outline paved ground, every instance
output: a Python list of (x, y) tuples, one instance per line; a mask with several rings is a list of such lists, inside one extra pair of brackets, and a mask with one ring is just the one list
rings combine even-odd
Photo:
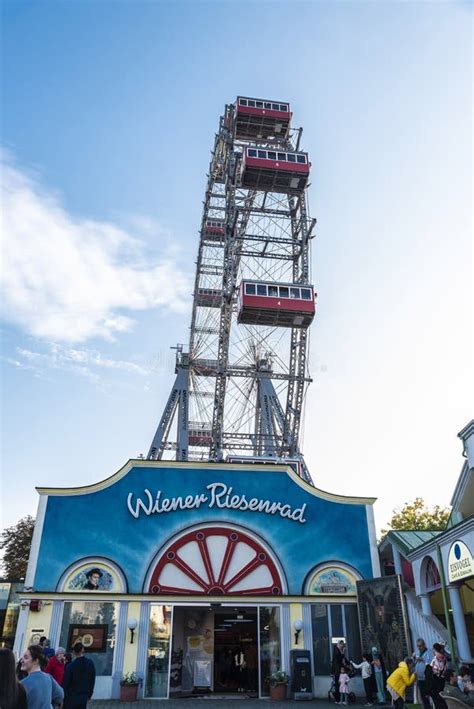
[[(233, 701), (233, 698), (197, 699), (193, 697), (185, 699), (171, 699), (167, 705), (171, 709), (226, 709), (225, 701)], [(89, 702), (89, 709), (152, 709), (155, 704), (163, 707), (162, 700), (147, 699), (131, 703), (114, 700), (98, 700)], [(337, 709), (335, 705), (324, 700), (317, 699), (309, 701), (301, 701), (297, 703), (294, 701), (288, 701), (273, 703), (270, 705), (276, 709), (295, 709), (296, 705), (299, 709), (304, 709), (306, 705), (310, 709)], [(265, 703), (271, 701), (268, 699), (243, 699), (239, 697), (240, 701), (244, 702), (244, 709), (265, 709)], [(416, 704), (406, 704), (407, 709), (421, 709), (420, 705)], [(358, 703), (352, 706), (362, 709), (363, 703)], [(386, 709), (390, 709), (390, 705), (386, 704)], [(239, 705), (237, 704), (234, 709), (238, 709)]]
[[(225, 709), (226, 706), (225, 701), (234, 701), (233, 698), (198, 699), (194, 697), (183, 699), (171, 699), (167, 705), (171, 709)], [(97, 700), (89, 703), (90, 709), (151, 709), (155, 704), (163, 706), (161, 700), (147, 699), (129, 703), (116, 700)], [(334, 704), (321, 700), (313, 700), (311, 701), (302, 701), (297, 704), (301, 709), (308, 705), (315, 709), (330, 709), (328, 708), (337, 709)], [(234, 702), (242, 701), (244, 705), (244, 709), (261, 709), (269, 699), (244, 699), (237, 697)], [(295, 701), (285, 701), (271, 704), (279, 709), (295, 709)], [(241, 706), (236, 702), (235, 709)]]

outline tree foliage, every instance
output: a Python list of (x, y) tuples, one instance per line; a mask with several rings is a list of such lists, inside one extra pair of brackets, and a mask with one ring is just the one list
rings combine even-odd
[(3, 551), (2, 570), (6, 581), (17, 581), (25, 577), (29, 556), (32, 538), (35, 522), (34, 518), (29, 515), (19, 520), (15, 525), (7, 528), (3, 531), (0, 538), (0, 549)]
[(401, 509), (395, 509), (391, 518), (388, 523), (389, 527), (382, 530), (382, 536), (385, 536), (390, 530), (442, 531), (446, 528), (450, 513), (449, 508), (444, 508), (438, 505), (428, 509), (423, 499), (418, 497), (412, 502), (406, 502)]

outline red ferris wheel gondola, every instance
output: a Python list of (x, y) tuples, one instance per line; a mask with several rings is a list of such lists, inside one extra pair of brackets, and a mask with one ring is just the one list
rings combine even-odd
[(238, 305), (238, 323), (271, 326), (307, 328), (311, 323), (315, 314), (315, 295), (313, 286), (284, 283), (268, 283), (245, 280), (241, 282)]
[(253, 141), (266, 140), (273, 138), (286, 139), (289, 131), (291, 118), (290, 105), (286, 102), (272, 101), (265, 99), (258, 99), (238, 96), (236, 101), (235, 108), (236, 113), (235, 122), (235, 137), (239, 140), (249, 140)]
[(310, 171), (310, 165), (307, 153), (278, 150), (272, 150), (256, 147), (245, 147), (243, 153), (241, 175), (241, 186), (258, 190), (283, 193), (302, 192), (307, 187)]

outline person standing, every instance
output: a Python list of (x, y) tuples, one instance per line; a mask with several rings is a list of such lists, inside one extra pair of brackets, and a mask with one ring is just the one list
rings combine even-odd
[(429, 666), (433, 658), (433, 654), (426, 645), (424, 639), (420, 638), (416, 642), (417, 648), (414, 654), (415, 670), (417, 684), (420, 694), (422, 703), (425, 709), (431, 709), (430, 693), (426, 676), (426, 667)]
[(53, 677), (43, 672), (42, 669), (45, 665), (45, 658), (42, 647), (38, 645), (34, 645), (28, 647), (22, 657), (22, 669), (28, 673), (27, 677), (21, 681), (27, 693), (27, 697), (28, 709), (50, 709), (54, 705), (60, 705), (64, 697), (64, 692)]
[(62, 685), (65, 669), (65, 649), (61, 647), (58, 647), (54, 656), (50, 658), (46, 667), (45, 672), (49, 674), (57, 681), (59, 685)]
[(363, 660), (361, 664), (357, 664), (351, 661), (351, 665), (356, 669), (361, 669), (361, 675), (363, 680), (365, 693), (366, 693), (366, 706), (373, 706), (373, 687), (372, 674), (371, 655), (367, 653), (368, 654), (363, 654)]
[(53, 648), (50, 647), (50, 641), (46, 636), (42, 636), (40, 639), (39, 644), (43, 650), (46, 660), (49, 660), (49, 658), (53, 657), (55, 653)]
[(334, 648), (332, 662), (332, 673), (334, 677), (335, 681), (335, 691), (334, 689), (335, 699), (336, 703), (340, 703), (340, 697), (339, 680), (342, 669), (343, 666), (348, 665), (348, 661), (345, 654), (345, 642), (341, 639)]
[(25, 688), (18, 680), (16, 673), (16, 665), (14, 653), (8, 648), (0, 648), (0, 705), (1, 709), (27, 709), (27, 697)]
[(64, 675), (63, 681), (64, 695), (64, 709), (86, 709), (87, 703), (92, 697), (95, 683), (95, 668), (93, 662), (88, 658), (84, 656), (84, 647), (81, 642), (77, 642), (73, 648), (73, 661), (67, 665)]
[(398, 668), (387, 678), (387, 688), (394, 702), (395, 709), (403, 709), (404, 707), (406, 691), (407, 687), (412, 685), (416, 681), (416, 676), (413, 672), (413, 663), (411, 658), (407, 657), (403, 661), (399, 663)]
[(386, 671), (382, 655), (375, 646), (372, 649), (372, 664), (374, 672), (375, 684), (378, 704), (383, 705), (385, 702), (385, 689)]
[(342, 665), (339, 677), (339, 686), (340, 700), (338, 703), (342, 705), (347, 705), (348, 701), (349, 690), (350, 678), (348, 672), (348, 668), (346, 665)]
[(433, 646), (434, 656), (430, 664), (431, 672), (431, 680), (430, 695), (433, 700), (436, 709), (447, 709), (447, 705), (445, 701), (440, 695), (444, 688), (445, 684), (444, 678), (447, 668), (447, 660), (443, 645), (440, 643), (435, 643)]

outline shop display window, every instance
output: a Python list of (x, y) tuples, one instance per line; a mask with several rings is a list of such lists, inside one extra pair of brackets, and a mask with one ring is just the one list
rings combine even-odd
[[(97, 676), (111, 676), (112, 673), (116, 633), (117, 611), (117, 603), (112, 602), (88, 601), (65, 602), (59, 642), (59, 646), (65, 647), (68, 651), (72, 651), (70, 645), (71, 637), (83, 642), (87, 656), (94, 662)], [(99, 635), (100, 625), (103, 629), (103, 643)], [(94, 626), (90, 633), (87, 632), (87, 626)], [(74, 626), (75, 634), (71, 635), (71, 626)], [(83, 628), (84, 632), (78, 634), (77, 630)]]

